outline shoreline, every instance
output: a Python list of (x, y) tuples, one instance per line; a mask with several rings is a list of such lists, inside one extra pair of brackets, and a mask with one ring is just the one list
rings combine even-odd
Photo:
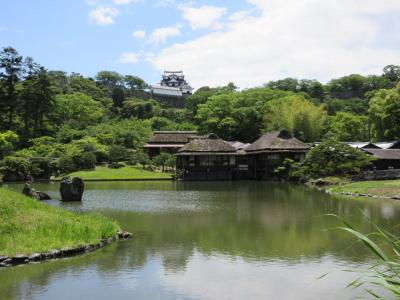
[[(111, 179), (104, 179), (98, 178), (100, 179), (95, 178), (91, 179), (87, 179), (81, 178), (85, 181), (83, 182), (104, 182), (123, 181), (168, 181), (175, 181), (175, 179), (171, 177), (172, 178), (131, 178)], [(50, 179), (48, 180), (41, 180), (43, 182), (59, 182), (63, 179)], [(40, 181), (39, 180), (35, 180), (38, 181)]]
[(400, 180), (396, 179), (380, 180), (360, 180), (356, 181), (340, 180), (334, 180), (334, 181), (324, 178), (322, 178), (317, 180), (305, 183), (306, 186), (313, 187), (323, 192), (331, 195), (335, 195), (357, 197), (370, 198), (383, 199), (400, 200)]
[(118, 231), (116, 236), (113, 236), (106, 239), (101, 239), (98, 243), (82, 245), (60, 249), (51, 249), (46, 252), (34, 253), (30, 255), (22, 254), (18, 254), (14, 256), (6, 256), (0, 255), (0, 269), (10, 267), (16, 266), (24, 264), (35, 263), (58, 259), (80, 255), (92, 252), (116, 241), (121, 241), (126, 240), (132, 237), (132, 234), (128, 232), (120, 230)]
[(351, 196), (350, 197), (370, 198), (383, 199), (400, 200), (400, 195), (398, 196), (384, 196), (369, 194), (358, 193), (344, 192), (335, 192), (331, 191), (328, 189), (319, 189), (322, 191), (330, 195)]

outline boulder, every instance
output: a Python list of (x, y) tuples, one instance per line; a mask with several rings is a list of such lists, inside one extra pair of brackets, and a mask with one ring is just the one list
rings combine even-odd
[(25, 184), (22, 193), (25, 195), (30, 197), (34, 199), (41, 200), (50, 200), (51, 198), (48, 194), (43, 192), (37, 191), (33, 188), (29, 182), (25, 182)]
[(60, 185), (60, 192), (62, 200), (63, 201), (81, 201), (84, 189), (84, 183), (81, 177), (74, 177), (71, 181), (71, 177), (65, 177), (61, 180)]

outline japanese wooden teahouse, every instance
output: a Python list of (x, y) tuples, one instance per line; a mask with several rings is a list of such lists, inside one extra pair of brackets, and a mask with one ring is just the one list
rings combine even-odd
[(236, 148), (214, 134), (210, 134), (206, 137), (199, 137), (192, 140), (185, 146), (178, 150), (177, 157), (177, 169), (181, 173), (177, 175), (183, 180), (230, 180), (234, 178), (236, 167), (236, 157), (240, 154)]
[(150, 157), (153, 157), (157, 155), (162, 151), (166, 151), (166, 152), (174, 154), (175, 153), (192, 139), (198, 136), (196, 131), (155, 131), (153, 136), (143, 148), (145, 149)]
[(178, 151), (177, 156), (177, 169), (179, 172), (178, 176), (183, 180), (222, 180), (245, 179), (266, 179), (274, 177), (274, 170), (281, 165), (287, 157), (295, 161), (301, 161), (311, 146), (293, 137), (285, 130), (280, 131), (271, 132), (264, 135), (252, 144), (248, 145), (237, 142), (228, 142), (218, 138), (214, 133), (205, 138), (197, 138), (192, 140)]
[(287, 130), (282, 130), (273, 132), (265, 134), (245, 149), (248, 163), (249, 176), (254, 179), (264, 179), (274, 177), (274, 170), (281, 165), (286, 158), (291, 159), (298, 162), (303, 160), (310, 147), (309, 145), (292, 136)]
[(371, 155), (375, 158), (375, 161), (373, 161), (373, 165), (375, 169), (380, 170), (396, 169), (400, 169), (400, 149), (398, 149), (394, 147), (395, 148), (379, 149), (363, 149), (365, 152)]

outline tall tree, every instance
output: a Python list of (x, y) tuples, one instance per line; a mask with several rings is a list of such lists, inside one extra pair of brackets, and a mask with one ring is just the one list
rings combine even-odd
[(112, 91), (112, 95), (111, 96), (115, 107), (121, 108), (123, 105), (125, 101), (125, 93), (123, 88), (119, 87), (114, 87)]
[(52, 111), (55, 99), (55, 88), (53, 87), (51, 78), (47, 70), (43, 66), (38, 66), (38, 68), (32, 72), (22, 84), (21, 97), (25, 127), (25, 132), (27, 132), (30, 127), (33, 131), (33, 135), (37, 136), (43, 133), (45, 119), (49, 116)]
[(333, 137), (339, 141), (365, 141), (369, 140), (368, 131), (368, 118), (365, 116), (359, 116), (346, 112), (338, 112), (335, 116), (331, 118), (330, 130), (328, 134)]
[(131, 91), (132, 92), (141, 91), (145, 90), (148, 86), (144, 80), (138, 76), (126, 75), (124, 78), (124, 83), (128, 86)]
[(369, 108), (369, 112), (371, 123), (371, 128), (372, 134), (375, 140), (394, 140), (400, 139), (400, 82), (396, 88), (390, 89), (383, 89), (375, 92), (370, 101)]
[(0, 76), (3, 86), (4, 84), (4, 94), (2, 98), (2, 103), (1, 103), (3, 110), (5, 110), (8, 115), (8, 120), (6, 126), (7, 129), (11, 129), (13, 126), (15, 115), (16, 109), (18, 108), (19, 102), (18, 95), (16, 89), (16, 85), (20, 78), (21, 73), (22, 69), (22, 64), (23, 58), (14, 48), (10, 47), (5, 47), (0, 53), (0, 71), (1, 69)]
[(297, 137), (305, 141), (315, 141), (320, 139), (323, 126), (326, 120), (326, 113), (322, 106), (318, 106), (314, 104), (300, 95), (292, 95), (267, 102), (265, 106), (264, 123), (266, 131), (277, 130), (284, 128), (289, 130)]
[(110, 94), (113, 90), (113, 89), (119, 86), (122, 86), (124, 77), (120, 74), (116, 72), (110, 71), (101, 71), (97, 73), (96, 78), (97, 83), (106, 87)]
[(385, 66), (383, 70), (383, 76), (387, 78), (391, 81), (393, 82), (397, 82), (400, 81), (400, 66), (394, 65), (387, 65), (389, 66)]

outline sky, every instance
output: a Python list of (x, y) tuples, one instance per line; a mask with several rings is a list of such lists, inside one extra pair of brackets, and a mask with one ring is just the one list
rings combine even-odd
[(269, 81), (290, 77), (315, 79), (326, 82), (333, 78), (355, 73), (366, 75), (381, 74), (384, 66), (391, 64), (400, 65), (400, 0), (197, 0), (193, 1), (159, 0), (0, 0), (0, 47), (13, 46), (21, 55), (33, 57), (35, 61), (52, 70), (61, 70), (93, 77), (98, 71), (107, 70), (139, 76), (152, 84), (159, 81), (163, 70), (183, 70), (189, 82), (195, 89), (205, 85), (220, 86), (232, 81), (241, 88), (259, 86)]

